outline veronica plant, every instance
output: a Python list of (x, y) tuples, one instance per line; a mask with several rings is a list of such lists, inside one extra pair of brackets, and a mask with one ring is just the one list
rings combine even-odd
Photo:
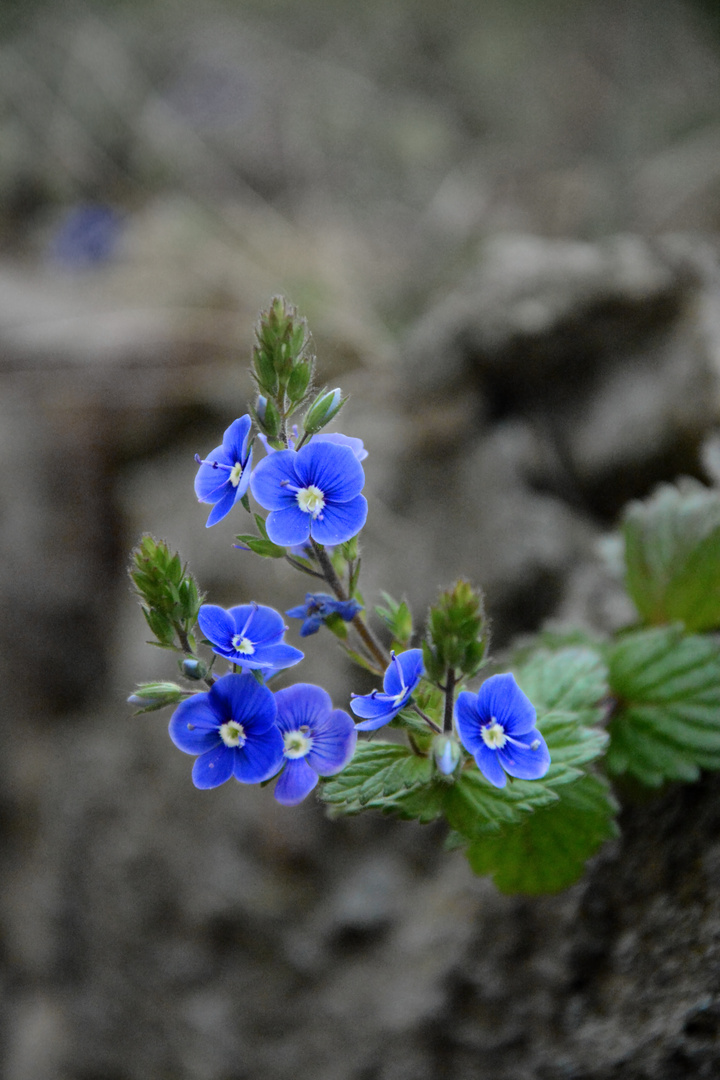
[[(474, 872), (492, 875), (501, 890), (529, 893), (556, 891), (574, 882), (602, 843), (616, 833), (617, 800), (610, 782), (623, 789), (696, 779), (702, 769), (720, 769), (720, 494), (693, 481), (665, 487), (644, 503), (632, 503), (624, 516), (619, 546), (623, 550), (627, 589), (637, 609), (637, 624), (604, 641), (583, 632), (539, 636), (502, 656), (492, 657), (482, 593), (463, 579), (441, 592), (418, 631), (407, 601), (383, 593), (372, 623), (359, 588), (361, 561), (359, 538), (368, 514), (363, 463), (368, 455), (358, 436), (322, 431), (346, 402), (340, 389), (314, 391), (315, 359), (307, 324), (285, 300), (275, 297), (257, 323), (251, 369), (258, 396), (227, 428), (219, 445), (199, 462), (194, 488), (200, 503), (211, 504), (208, 526), (247, 513), (256, 527), (235, 537), (243, 556), (282, 559), (293, 572), (313, 579), (313, 589), (285, 614), (301, 620), (300, 637), (330, 631), (339, 649), (382, 684), (349, 696), (350, 717), (321, 687), (301, 682), (273, 692), (270, 681), (302, 662), (303, 652), (283, 640), (287, 629), (279, 612), (244, 596), (229, 610), (204, 601), (191, 574), (166, 544), (145, 535), (134, 552), (130, 574), (155, 644), (177, 655), (178, 680), (140, 684), (129, 700), (139, 714), (171, 707), (170, 737), (179, 749), (196, 757), (192, 778), (198, 788), (213, 788), (232, 778), (255, 785), (275, 779), (274, 796), (286, 808), (302, 802), (314, 790), (332, 817), (373, 810), (423, 822), (445, 820), (449, 846), (463, 850)], [(253, 468), (254, 432), (265, 454)]]

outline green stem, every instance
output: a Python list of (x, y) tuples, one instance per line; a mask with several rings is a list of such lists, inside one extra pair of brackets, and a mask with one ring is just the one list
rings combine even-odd
[(454, 695), (456, 680), (455, 668), (449, 668), (447, 674), (445, 688), (445, 697), (444, 724), (443, 729), (446, 734), (451, 734), (453, 730), (453, 721)]
[(412, 707), (415, 712), (429, 725), (432, 730), (439, 734), (443, 732), (437, 723), (433, 720), (422, 710), (421, 710), (417, 704), (413, 702)]

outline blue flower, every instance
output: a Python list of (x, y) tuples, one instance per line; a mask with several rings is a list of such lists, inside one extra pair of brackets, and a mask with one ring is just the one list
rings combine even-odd
[(283, 738), (275, 722), (277, 709), (272, 692), (259, 684), (252, 675), (229, 674), (219, 679), (208, 692), (196, 694), (181, 703), (170, 720), (169, 735), (179, 749), (189, 754), (199, 755), (192, 771), (193, 782), (197, 788), (206, 789), (219, 786), (233, 776), (242, 783), (259, 783), (274, 776), (283, 764), (284, 750)]
[(274, 793), (277, 801), (284, 805), (295, 805), (303, 800), (316, 785), (319, 777), (332, 775), (340, 771), (352, 757), (356, 741), (355, 725), (349, 715), (341, 710), (334, 710), (330, 697), (324, 689), (313, 685), (300, 683), (279, 691), (275, 695), (278, 728), (281, 733), (284, 746), (285, 767), (277, 782)]
[(114, 255), (122, 228), (122, 218), (112, 207), (101, 204), (86, 203), (77, 205), (66, 214), (52, 242), (52, 253), (57, 260), (69, 266), (87, 267), (107, 261)]
[(300, 630), (300, 635), (304, 637), (316, 633), (328, 617), (332, 615), (338, 615), (344, 620), (350, 622), (363, 607), (355, 600), (340, 601), (327, 594), (321, 593), (307, 593), (304, 604), (285, 611), (286, 615), (293, 618), (301, 618), (305, 620)]
[(200, 466), (195, 479), (195, 492), (200, 502), (214, 504), (206, 524), (208, 528), (223, 519), (246, 492), (250, 481), (252, 457), (252, 449), (248, 447), (251, 422), (250, 414), (246, 414), (228, 427), (224, 434), (222, 444), (214, 449), (204, 461), (196, 454), (196, 460)]
[(365, 523), (367, 515), (367, 501), (360, 493), (364, 484), (364, 471), (354, 453), (348, 446), (314, 440), (298, 451), (282, 450), (269, 455), (261, 461), (252, 474), (250, 484), (253, 495), (260, 505), (271, 511), (266, 520), (267, 536), (276, 544), (287, 547), (303, 544), (311, 537), (322, 545), (338, 545), (356, 535)]
[(456, 723), (461, 743), (474, 757), (478, 767), (489, 782), (499, 788), (506, 786), (506, 774), (521, 779), (538, 779), (545, 775), (550, 765), (550, 756), (544, 738), (536, 727), (536, 713), (532, 704), (517, 684), (511, 673), (491, 676), (481, 687), (478, 694), (465, 691), (459, 694), (456, 703)]
[(303, 659), (304, 653), (282, 641), (286, 629), (281, 615), (270, 607), (253, 603), (234, 607), (226, 610), (218, 606), (205, 604), (200, 607), (198, 618), (199, 625), (204, 635), (211, 643), (214, 652), (235, 664), (242, 665), (243, 670), (261, 670), (265, 675), (291, 666)]
[(352, 695), (350, 707), (357, 716), (364, 718), (363, 722), (356, 725), (356, 730), (366, 731), (375, 730), (391, 721), (407, 704), (413, 692), (425, 672), (421, 649), (410, 649), (399, 654), (391, 653), (392, 660), (385, 673), (383, 682), (384, 692), (374, 691), (368, 695)]

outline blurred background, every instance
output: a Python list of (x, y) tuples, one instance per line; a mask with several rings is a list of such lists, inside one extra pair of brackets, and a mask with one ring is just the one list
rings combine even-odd
[[(2, 1), (0, 12), (0, 667), (4, 676), (0, 770), (0, 1075), (6, 1080), (530, 1080), (666, 1080), (716, 1076), (720, 1067), (720, 785), (711, 777), (691, 789), (672, 789), (623, 811), (623, 837), (594, 860), (584, 881), (557, 898), (505, 898), (442, 846), (442, 830), (373, 817), (330, 823), (316, 802), (283, 810), (268, 792), (235, 785), (200, 793), (190, 783), (190, 760), (169, 744), (164, 713), (130, 720), (125, 700), (137, 681), (175, 675), (172, 658), (151, 647), (126, 575), (130, 549), (147, 530), (179, 550), (214, 603), (299, 604), (307, 585), (288, 568), (232, 549), (243, 512), (208, 531), (193, 492), (194, 452), (207, 453), (253, 395), (247, 369), (256, 314), (275, 292), (285, 293), (311, 321), (322, 383), (352, 393), (341, 430), (364, 439), (370, 516), (364, 535), (364, 594), (373, 604), (381, 587), (412, 602), (419, 623), (436, 592), (461, 573), (486, 590), (498, 656), (511, 639), (549, 621), (609, 631), (633, 621), (632, 611), (598, 549), (626, 501), (684, 473), (716, 481), (720, 406), (720, 11), (715, 0), (252, 0)], [(341, 708), (358, 683), (327, 635), (307, 639), (301, 679), (323, 683)]]

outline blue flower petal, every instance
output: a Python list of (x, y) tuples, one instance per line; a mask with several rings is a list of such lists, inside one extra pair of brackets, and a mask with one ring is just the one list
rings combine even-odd
[(204, 636), (210, 640), (212, 644), (226, 650), (232, 650), (232, 638), (236, 632), (235, 623), (230, 612), (216, 605), (203, 604), (199, 609), (198, 618), (198, 624)]
[(341, 770), (350, 760), (354, 753), (357, 738), (355, 725), (349, 715), (342, 710), (333, 710), (323, 721), (319, 722), (311, 729), (312, 739), (312, 747), (305, 759), (310, 766), (323, 776), (333, 775)]
[(276, 784), (274, 794), (276, 800), (283, 805), (290, 806), (297, 805), (311, 792), (318, 782), (318, 774), (309, 766), (304, 758), (300, 758), (292, 760), (287, 760), (285, 767)]
[(481, 732), (482, 722), (477, 710), (477, 694), (467, 691), (463, 691), (458, 694), (455, 705), (455, 719), (458, 732), (461, 741), (466, 750), (474, 755), (479, 748), (485, 745), (482, 739)]
[(364, 527), (367, 518), (368, 506), (365, 496), (359, 495), (349, 501), (340, 503), (326, 503), (321, 516), (311, 520), (310, 527), (310, 533), (317, 542), (327, 546), (335, 546), (352, 538)]
[[(323, 493), (326, 503), (346, 503), (358, 496), (364, 486), (365, 478), (363, 468), (349, 447), (314, 440), (296, 453), (295, 469), (302, 487), (313, 485), (319, 488)], [(268, 460), (275, 460), (276, 456)]]
[(269, 510), (279, 511), (290, 505), (296, 505), (296, 493), (287, 486), (302, 487), (295, 469), (295, 464), (298, 455), (293, 451), (283, 449), (264, 458), (253, 471), (250, 481), (250, 487), (254, 497), (260, 505)]
[[(544, 739), (536, 728), (531, 731), (515, 737), (516, 743), (508, 743), (501, 749), (497, 751), (501, 765), (508, 774), (519, 779), (533, 780), (541, 778), (547, 773), (550, 763), (550, 754)], [(536, 750), (531, 749), (532, 745), (536, 745)], [(522, 746), (515, 745), (519, 742)]]
[(498, 751), (488, 747), (483, 743), (477, 750), (474, 755), (478, 767), (488, 781), (494, 786), (498, 788), (502, 788), (506, 786), (507, 780), (505, 772), (500, 761)]
[(210, 691), (210, 703), (218, 716), (220, 723), (234, 720), (242, 725), (247, 735), (260, 733), (275, 725), (276, 707), (272, 692), (265, 687), (260, 685), (252, 675), (229, 674), (219, 678)]
[(351, 698), (350, 707), (353, 713), (361, 718), (376, 719), (385, 716), (391, 718), (398, 709), (394, 704), (394, 698), (382, 693), (376, 693), (367, 695), (358, 695)]
[(252, 422), (250, 415), (246, 414), (234, 421), (225, 431), (223, 437), (223, 447), (232, 463), (239, 462), (244, 464), (247, 456), (247, 442)]
[[(416, 686), (424, 672), (423, 654), (421, 649), (412, 649), (396, 654), (395, 661), (388, 666), (384, 677), (383, 684), (385, 692), (393, 696), (399, 694), (403, 688), (403, 684), (411, 690)], [(402, 683), (400, 678), (400, 674), (396, 668), (399, 664), (403, 677)]]
[(277, 671), (283, 670), (300, 662), (304, 657), (303, 652), (285, 643), (279, 643), (271, 645), (258, 647), (252, 657), (240, 657), (239, 662), (250, 669), (270, 669)]
[(208, 703), (209, 693), (200, 693), (183, 701), (172, 715), (169, 725), (169, 735), (174, 744), (184, 752), (196, 755), (203, 753), (220, 743), (219, 724), (215, 715)]
[(195, 786), (200, 789), (209, 789), (219, 786), (227, 781), (233, 774), (233, 750), (221, 743), (216, 747), (202, 754), (194, 764), (192, 772), (192, 779)]
[(280, 510), (272, 511), (268, 516), (265, 523), (269, 539), (280, 546), (289, 547), (305, 543), (309, 539), (312, 518), (310, 514), (301, 511), (296, 501)]
[[(254, 604), (245, 604), (231, 607), (228, 612), (234, 622), (235, 627), (233, 634), (241, 633), (247, 627), (247, 636), (252, 643), (262, 642), (266, 644), (276, 644), (280, 642), (286, 628), (282, 616), (274, 609), (266, 605)], [(248, 619), (251, 619), (248, 627)]]
[(508, 734), (513, 736), (522, 734), (532, 729), (536, 722), (536, 712), (531, 702), (519, 687), (512, 674), (508, 673), (492, 676), (483, 683), (478, 693), (477, 709), (482, 723), (489, 723), (493, 716)]
[[(219, 446), (213, 450), (199, 467), (194, 482), (195, 493), (201, 502), (216, 502), (223, 497), (225, 484), (229, 484), (230, 470), (220, 466), (227, 466), (231, 467), (235, 464), (229, 460), (223, 446)], [(219, 463), (217, 468), (213, 467), (213, 462)]]
[(211, 527), (226, 517), (233, 508), (242, 494), (240, 487), (236, 489), (228, 482), (228, 490), (223, 496), (215, 505), (211, 511), (206, 522), (206, 528)]
[(249, 725), (246, 725), (247, 741), (243, 747), (234, 750), (233, 774), (238, 781), (245, 783), (259, 783), (274, 776), (282, 765), (284, 758), (284, 745), (282, 737), (277, 727), (273, 725), (264, 731), (249, 730)]

